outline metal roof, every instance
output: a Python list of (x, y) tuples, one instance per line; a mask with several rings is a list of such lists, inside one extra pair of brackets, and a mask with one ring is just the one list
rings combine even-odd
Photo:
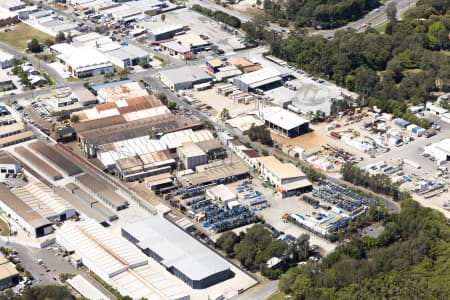
[(36, 141), (29, 145), (29, 147), (43, 156), (57, 166), (62, 170), (69, 176), (75, 175), (83, 172), (81, 168), (80, 168), (72, 161), (53, 148), (46, 144), (41, 141)]
[(225, 260), (215, 253), (165, 219), (159, 216), (153, 216), (135, 223), (126, 225), (121, 229), (126, 232), (139, 241), (137, 245), (142, 249), (149, 249), (162, 258), (161, 262), (166, 268), (173, 267), (180, 271), (192, 280), (201, 280), (220, 272), (230, 269), (230, 265)]
[(262, 116), (264, 120), (269, 122), (280, 127), (285, 130), (290, 130), (297, 127), (310, 122), (305, 119), (294, 113), (282, 108), (278, 107), (264, 107)]
[(302, 171), (290, 163), (283, 163), (273, 156), (257, 157), (257, 160), (267, 169), (276, 176), (281, 179), (291, 178), (298, 177), (303, 177), (306, 175)]

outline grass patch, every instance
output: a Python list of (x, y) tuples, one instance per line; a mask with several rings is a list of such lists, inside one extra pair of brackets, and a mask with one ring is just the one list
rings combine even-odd
[(23, 51), (27, 48), (27, 42), (33, 38), (35, 38), (41, 42), (43, 42), (48, 39), (53, 39), (53, 37), (47, 34), (35, 29), (28, 25), (24, 23), (19, 23), (15, 25), (10, 27), (11, 31), (5, 33), (3, 28), (0, 32), (0, 41), (10, 45), (18, 50)]
[(269, 300), (282, 300), (289, 299), (285, 297), (282, 292), (279, 291), (277, 292), (270, 297)]
[(386, 31), (386, 29), (388, 22), (383, 22), (385, 23), (382, 23), (374, 27), (374, 29), (382, 33), (385, 33)]
[(10, 234), (9, 226), (8, 225), (4, 220), (0, 218), (0, 235), (3, 236), (9, 236)]

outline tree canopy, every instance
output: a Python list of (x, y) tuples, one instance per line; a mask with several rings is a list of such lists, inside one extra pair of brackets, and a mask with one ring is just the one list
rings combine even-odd
[(386, 215), (384, 222), (384, 230), (381, 235), (376, 238), (368, 237), (355, 237), (349, 242), (337, 247), (335, 252), (325, 257), (321, 264), (309, 264), (305, 266), (291, 268), (280, 280), (279, 287), (284, 293), (293, 295), (293, 299), (397, 299), (446, 299), (450, 293), (450, 274), (448, 270), (450, 266), (450, 229), (444, 216), (433, 209), (421, 207), (418, 203), (412, 200), (403, 200), (400, 214)]

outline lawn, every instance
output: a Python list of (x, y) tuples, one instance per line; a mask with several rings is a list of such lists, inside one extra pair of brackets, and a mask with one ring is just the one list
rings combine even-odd
[(0, 218), (0, 235), (3, 236), (9, 236), (10, 234), (9, 227), (7, 223), (6, 224), (4, 220)]
[(19, 23), (15, 25), (7, 28), (12, 31), (7, 32), (3, 32), (6, 28), (2, 28), (0, 32), (0, 41), (10, 45), (18, 50), (23, 51), (27, 48), (27, 42), (33, 38), (35, 38), (41, 42), (42, 42), (48, 39), (53, 39), (53, 37), (47, 34), (35, 29), (24, 23)]

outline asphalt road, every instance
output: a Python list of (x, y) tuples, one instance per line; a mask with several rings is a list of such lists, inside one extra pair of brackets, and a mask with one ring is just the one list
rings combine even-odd
[(275, 293), (278, 289), (278, 280), (276, 280), (260, 285), (258, 285), (244, 293), (231, 298), (231, 300), (244, 300), (267, 299)]
[(330, 30), (326, 30), (316, 31), (312, 34), (320, 34), (327, 38), (333, 37), (335, 33), (339, 30), (346, 29), (350, 28), (360, 32), (364, 31), (368, 26), (375, 27), (384, 23), (387, 21), (386, 9), (389, 3), (393, 2), (396, 3), (397, 9), (397, 18), (400, 19), (403, 13), (410, 7), (416, 4), (417, 0), (390, 0), (380, 7), (369, 12), (362, 18), (358, 20), (336, 29)]

